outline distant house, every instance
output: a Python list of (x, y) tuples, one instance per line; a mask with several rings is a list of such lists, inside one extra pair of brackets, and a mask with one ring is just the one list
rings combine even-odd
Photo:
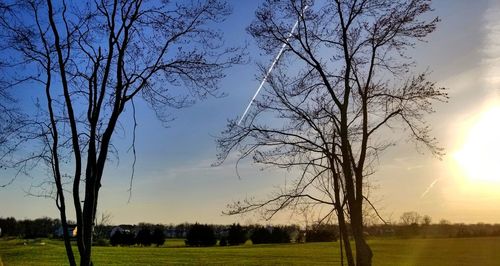
[(124, 233), (126, 230), (118, 226), (117, 226), (113, 228), (112, 229), (110, 232), (110, 237), (111, 237), (117, 233), (117, 232)]
[(124, 233), (134, 233), (135, 229), (133, 225), (118, 225), (120, 226), (116, 226), (111, 229), (109, 236), (112, 237), (115, 233), (119, 232), (123, 234)]
[(165, 229), (164, 232), (164, 236), (165, 234), (166, 238), (174, 238), (176, 235), (176, 229), (174, 228), (168, 228), (170, 229)]
[[(68, 225), (68, 232), (69, 236), (73, 238), (76, 237), (77, 233), (77, 226), (75, 225)], [(64, 231), (62, 226), (59, 226), (54, 232), (54, 236), (56, 237), (63, 238), (64, 235)]]
[(164, 230), (164, 234), (166, 238), (186, 238), (187, 234), (187, 230), (184, 228), (169, 228)]

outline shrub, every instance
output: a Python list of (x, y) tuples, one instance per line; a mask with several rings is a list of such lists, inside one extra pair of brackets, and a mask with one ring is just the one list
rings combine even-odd
[(109, 246), (111, 242), (106, 239), (103, 238), (99, 238), (95, 240), (93, 244), (95, 246)]
[(227, 240), (225, 237), (222, 237), (219, 242), (219, 246), (226, 246), (228, 245)]

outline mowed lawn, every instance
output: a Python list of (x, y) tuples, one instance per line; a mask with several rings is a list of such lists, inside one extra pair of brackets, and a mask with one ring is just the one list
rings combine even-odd
[[(182, 240), (167, 240), (167, 246), (158, 248), (154, 247), (93, 247), (95, 265), (171, 265), (184, 264), (205, 265), (209, 264), (224, 265), (339, 265), (339, 254), (338, 243), (320, 243), (264, 245), (246, 245), (234, 247), (222, 247), (198, 248), (184, 247)], [(500, 237), (488, 238), (411, 239), (375, 239), (370, 241), (374, 254), (374, 265), (500, 265)], [(14, 265), (67, 265), (62, 241), (48, 240), (27, 241), (25, 246), (24, 240), (12, 240), (0, 239), (0, 260), (5, 266)]]

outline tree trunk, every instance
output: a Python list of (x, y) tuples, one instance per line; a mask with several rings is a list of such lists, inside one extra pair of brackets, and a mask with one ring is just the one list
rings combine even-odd
[(90, 178), (86, 187), (85, 200), (83, 211), (83, 224), (82, 237), (84, 249), (84, 252), (79, 255), (81, 256), (80, 263), (81, 266), (87, 266), (92, 265), (91, 257), (92, 245), (92, 232), (94, 217), (94, 213), (93, 215), (95, 201), (93, 185), (92, 185), (94, 178)]
[(349, 236), (345, 220), (345, 217), (343, 213), (343, 212), (342, 208), (341, 210), (337, 212), (338, 219), (339, 225), (340, 241), (343, 241), (344, 248), (347, 262), (349, 266), (353, 266), (355, 265), (353, 256), (352, 251), (349, 240)]
[(68, 231), (68, 226), (65, 211), (61, 209), (60, 213), (61, 217), (61, 223), (63, 231), (63, 236), (65, 247), (66, 252), (68, 259), (69, 264), (72, 266), (76, 266), (75, 258), (74, 255), (70, 241), (70, 237)]
[[(346, 258), (349, 266), (354, 266), (354, 260), (351, 247), (349, 241), (349, 234), (347, 228), (344, 212), (344, 207), (341, 201), (340, 193), (341, 189), (339, 180), (340, 176), (336, 172), (334, 165), (335, 165), (333, 158), (330, 162), (330, 166), (332, 170), (333, 181), (334, 187), (335, 207), (337, 215), (339, 226), (339, 241), (343, 241)], [(343, 256), (342, 250), (342, 242), (341, 245), (341, 256)], [(341, 263), (343, 266), (343, 257), (341, 259)]]
[[(351, 213), (351, 225), (356, 247), (356, 266), (372, 266), (372, 260), (373, 254), (371, 249), (368, 244), (367, 244), (363, 234), (364, 230), (363, 222), (361, 213), (361, 210)], [(361, 205), (359, 204), (355, 207), (361, 209)]]
[(371, 249), (367, 243), (363, 236), (355, 235), (354, 235), (356, 246), (356, 265), (359, 266), (371, 266), (372, 264), (372, 260), (373, 254)]

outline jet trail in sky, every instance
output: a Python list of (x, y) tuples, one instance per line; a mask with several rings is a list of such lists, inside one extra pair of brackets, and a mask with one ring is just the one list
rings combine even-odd
[(420, 199), (424, 198), (433, 187), (440, 179), (441, 178), (438, 178), (434, 180), (427, 188), (422, 194), (420, 197)]
[[(283, 44), (277, 55), (273, 61), (270, 67), (266, 73), (263, 79), (254, 95), (246, 108), (242, 116), (236, 125), (240, 125), (250, 108), (263, 86), (267, 80), (268, 77), (272, 71), (275, 65), (281, 56), (286, 46), (286, 44), (289, 40), (293, 34), (299, 22), (299, 18), (293, 26), (287, 38), (285, 43), (283, 43)], [(305, 6), (303, 10), (302, 9), (302, 14), (307, 10), (308, 6)]]

